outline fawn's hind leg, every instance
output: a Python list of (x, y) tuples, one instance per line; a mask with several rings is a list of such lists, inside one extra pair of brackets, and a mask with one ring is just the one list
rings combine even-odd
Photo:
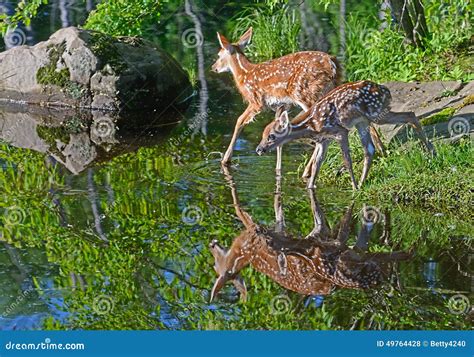
[(420, 139), (423, 143), (428, 152), (430, 152), (433, 156), (437, 154), (433, 145), (426, 136), (420, 123), (413, 112), (389, 112), (387, 116), (380, 118), (378, 124), (408, 124), (413, 127), (413, 128), (417, 133)]
[(364, 164), (363, 169), (359, 183), (359, 186), (362, 186), (367, 177), (372, 161), (375, 151), (375, 147), (372, 141), (370, 131), (370, 127), (368, 123), (364, 121), (365, 122), (360, 122), (356, 125), (362, 144), (364, 152)]
[(376, 150), (382, 155), (385, 156), (385, 149), (384, 145), (376, 128), (372, 126), (369, 127), (369, 128), (372, 141), (375, 146)]

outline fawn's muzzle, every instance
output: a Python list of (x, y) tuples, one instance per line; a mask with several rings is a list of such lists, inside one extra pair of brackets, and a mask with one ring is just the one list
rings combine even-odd
[(256, 152), (259, 156), (260, 156), (266, 152), (266, 149), (259, 145), (258, 147), (257, 145)]

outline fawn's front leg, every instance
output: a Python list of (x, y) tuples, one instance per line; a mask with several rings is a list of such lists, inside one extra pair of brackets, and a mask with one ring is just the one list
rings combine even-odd
[(341, 131), (338, 138), (337, 139), (340, 145), (344, 164), (349, 173), (351, 179), (352, 187), (355, 190), (359, 189), (356, 181), (354, 175), (351, 156), (350, 153), (349, 143), (348, 136), (348, 131), (346, 130), (341, 129)]
[(323, 140), (316, 143), (315, 149), (308, 165), (311, 165), (311, 174), (308, 180), (307, 185), (307, 189), (311, 189), (315, 188), (315, 182), (318, 175), (323, 162), (325, 159), (329, 142), (328, 140)]
[(256, 107), (250, 104), (246, 109), (241, 115), (238, 119), (235, 126), (231, 141), (223, 158), (221, 161), (221, 164), (225, 165), (229, 164), (233, 154), (233, 150), (237, 139), (241, 132), (244, 126), (248, 124), (262, 109)]

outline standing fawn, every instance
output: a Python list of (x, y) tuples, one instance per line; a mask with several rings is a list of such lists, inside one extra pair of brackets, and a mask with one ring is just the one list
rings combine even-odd
[(259, 155), (290, 141), (304, 137), (309, 137), (319, 143), (319, 150), (315, 150), (311, 159), (314, 163), (307, 186), (309, 189), (314, 187), (316, 177), (324, 160), (329, 142), (334, 139), (339, 142), (342, 152), (344, 164), (350, 175), (353, 189), (357, 189), (358, 185), (354, 177), (348, 139), (349, 130), (355, 126), (360, 136), (364, 151), (364, 165), (360, 181), (361, 186), (365, 180), (371, 164), (375, 149), (369, 132), (371, 124), (409, 124), (414, 128), (428, 151), (435, 155), (435, 149), (425, 135), (419, 122), (413, 112), (390, 112), (390, 105), (391, 96), (389, 90), (385, 87), (369, 81), (358, 81), (360, 82), (347, 83), (335, 88), (320, 100), (308, 111), (301, 113), (290, 122), (286, 110), (281, 114), (280, 118), (269, 124), (264, 130), (261, 141), (256, 150)]
[(248, 213), (241, 208), (234, 181), (230, 175), (228, 169), (224, 168), (225, 175), (230, 184), (235, 211), (245, 228), (234, 240), (229, 249), (223, 247), (214, 239), (209, 245), (215, 260), (214, 268), (218, 276), (211, 292), (211, 302), (227, 282), (232, 282), (240, 293), (242, 299), (246, 300), (247, 292), (245, 284), (239, 273), (243, 268), (250, 265), (282, 286), (288, 289), (304, 295), (327, 295), (336, 287), (362, 289), (373, 287), (382, 282), (387, 273), (388, 263), (409, 259), (412, 253), (399, 251), (388, 253), (367, 253), (369, 235), (373, 227), (373, 222), (364, 223), (358, 237), (355, 249), (350, 249), (346, 244), (350, 234), (352, 207), (348, 209), (337, 229), (330, 230), (314, 195), (314, 190), (309, 190), (314, 222), (314, 227), (311, 233), (305, 238), (296, 239), (285, 231), (281, 198), (278, 179), (274, 205), (276, 218), (275, 229), (257, 225)]
[[(222, 35), (218, 33), (218, 38), (221, 48), (218, 54), (218, 60), (212, 65), (212, 70), (218, 73), (231, 71), (236, 85), (248, 105), (246, 109), (237, 120), (230, 144), (222, 160), (222, 164), (228, 164), (231, 160), (235, 143), (243, 128), (253, 120), (255, 116), (268, 107), (275, 111), (281, 108), (296, 105), (306, 111), (322, 96), (340, 83), (342, 74), (339, 64), (336, 58), (322, 52), (308, 51), (291, 54), (259, 64), (251, 63), (242, 51), (250, 41), (252, 36), (252, 27), (235, 43), (231, 43)], [(281, 148), (277, 148), (277, 169), (281, 168)], [(377, 144), (381, 143), (377, 135), (374, 139)], [(311, 165), (310, 161), (305, 172), (309, 172)], [(373, 129), (372, 136), (376, 136), (377, 132)]]

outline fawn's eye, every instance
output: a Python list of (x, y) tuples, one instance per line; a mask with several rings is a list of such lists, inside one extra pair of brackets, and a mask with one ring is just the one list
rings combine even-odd
[(274, 141), (276, 138), (277, 137), (273, 134), (270, 134), (268, 137), (268, 139)]

